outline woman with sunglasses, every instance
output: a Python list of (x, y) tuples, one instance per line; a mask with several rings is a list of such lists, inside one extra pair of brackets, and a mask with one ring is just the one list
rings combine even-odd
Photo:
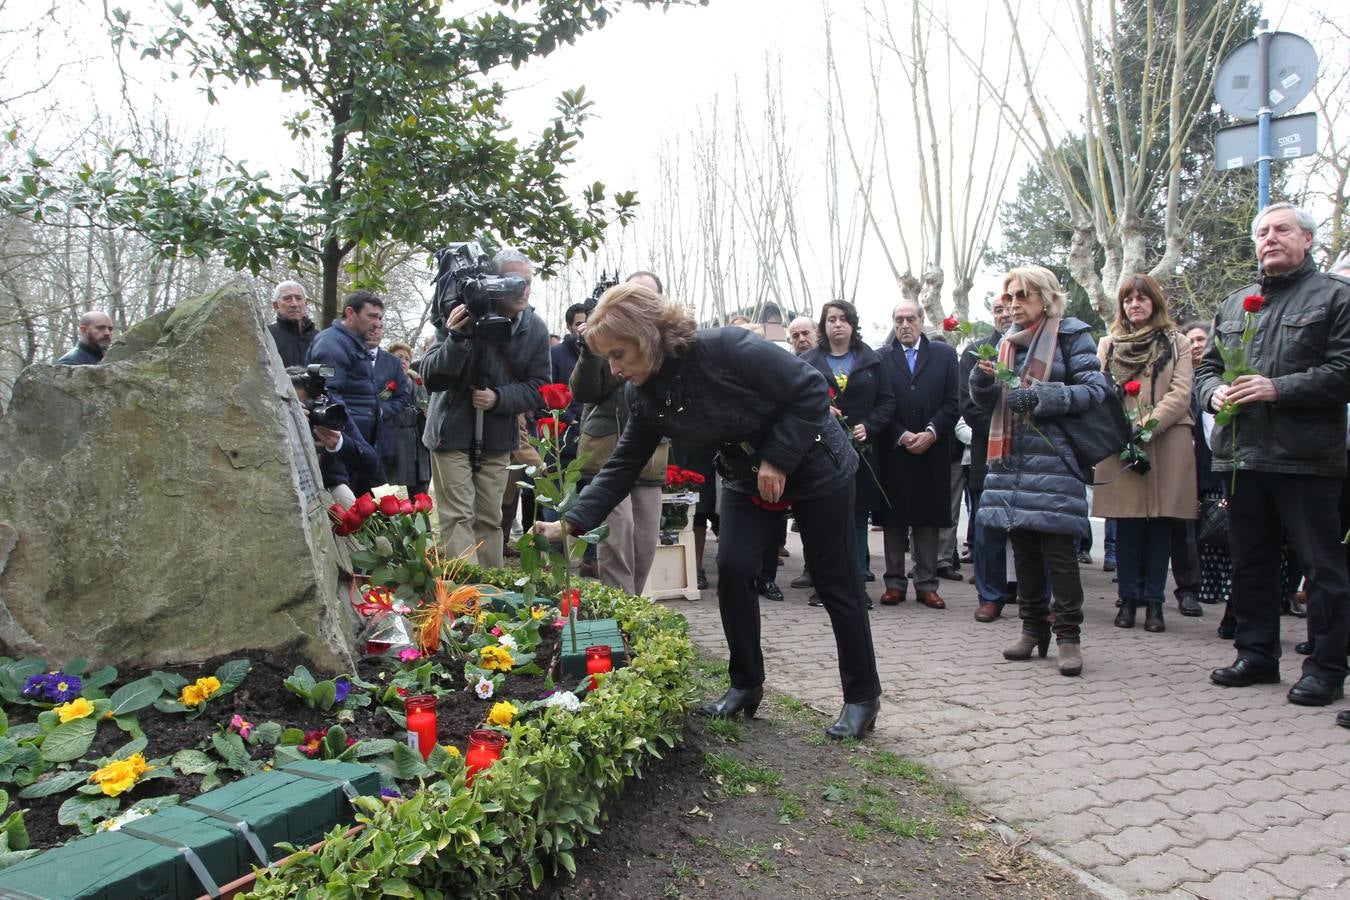
[[(1084, 412), (1102, 403), (1108, 388), (1088, 324), (1063, 314), (1066, 297), (1053, 273), (1042, 267), (1015, 268), (1004, 276), (1002, 301), (1012, 309), (1012, 326), (1000, 345), (998, 361), (981, 360), (970, 376), (971, 397), (991, 415), (987, 472), (976, 525), (1006, 530), (1013, 549), (1022, 624), (1022, 638), (1002, 653), (1007, 660), (1027, 660), (1035, 650), (1044, 659), (1053, 625), (1060, 673), (1070, 677), (1081, 673), (1080, 633), (1083, 597), (1075, 543), (1090, 532), (1083, 474), (1076, 466), (1071, 449), (1056, 419), (1066, 414)], [(1046, 602), (1046, 576), (1054, 599), (1052, 605)]]

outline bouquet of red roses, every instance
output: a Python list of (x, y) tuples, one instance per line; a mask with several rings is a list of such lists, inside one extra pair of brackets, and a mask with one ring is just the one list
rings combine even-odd
[(434, 588), (436, 573), (429, 555), (434, 546), (428, 514), (433, 508), (432, 497), (421, 492), (410, 499), (401, 499), (391, 494), (377, 500), (369, 493), (365, 493), (347, 510), (335, 503), (329, 510), (336, 535), (349, 537), (354, 544), (350, 554), (353, 566), (369, 575), (371, 585), (392, 588), (396, 599), (410, 603), (422, 599)]

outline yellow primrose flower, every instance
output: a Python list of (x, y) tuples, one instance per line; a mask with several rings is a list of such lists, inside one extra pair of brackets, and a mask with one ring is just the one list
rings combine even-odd
[(487, 718), (488, 724), (500, 726), (509, 726), (512, 722), (517, 711), (516, 707), (509, 702), (503, 701), (494, 704)]
[(495, 645), (483, 647), (480, 653), (480, 667), (492, 671), (509, 672), (514, 665), (514, 660), (510, 653), (505, 648)]
[(103, 794), (114, 798), (134, 786), (140, 777), (153, 768), (147, 765), (142, 753), (138, 753), (125, 760), (116, 760), (97, 770), (89, 776), (88, 781), (99, 784)]
[(195, 684), (183, 686), (180, 696), (180, 701), (183, 705), (193, 707), (197, 706), (205, 701), (206, 696), (201, 687)]
[(461, 752), (457, 746), (453, 745), (443, 745), (443, 749), (446, 754), (453, 758), (457, 758), (461, 756)]
[(212, 675), (197, 679), (196, 686), (203, 690), (205, 698), (209, 698), (219, 692), (221, 685), (220, 681)]
[(535, 605), (531, 611), (531, 615), (534, 620), (541, 620), (547, 613), (546, 607)]
[(87, 717), (93, 713), (95, 707), (88, 699), (78, 698), (70, 702), (55, 707), (53, 711), (58, 715), (60, 723), (64, 724), (70, 721)]

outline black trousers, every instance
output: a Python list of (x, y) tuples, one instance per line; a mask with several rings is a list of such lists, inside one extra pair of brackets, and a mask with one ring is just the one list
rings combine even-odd
[(785, 511), (780, 513), (780, 521), (776, 533), (776, 537), (764, 551), (761, 562), (761, 570), (758, 577), (762, 582), (775, 582), (779, 565), (779, 559), (778, 550), (785, 545), (788, 527), (787, 522), (788, 515)]
[(1013, 550), (1018, 592), (1019, 614), (1024, 632), (1040, 637), (1050, 633), (1049, 613), (1054, 612), (1053, 631), (1058, 643), (1079, 643), (1081, 635), (1083, 593), (1077, 559), (1078, 536), (1021, 529), (1008, 531), (1008, 538)]
[(1340, 686), (1347, 675), (1346, 646), (1350, 628), (1350, 585), (1338, 505), (1342, 480), (1330, 477), (1239, 471), (1235, 491), (1229, 499), (1229, 546), (1233, 563), (1232, 604), (1237, 623), (1235, 644), (1239, 658), (1248, 658), (1264, 666), (1277, 666), (1281, 654), (1280, 635), (1281, 588), (1280, 581), (1280, 554), (1285, 532), (1307, 579), (1308, 603), (1307, 632), (1315, 644), (1315, 652), (1304, 660), (1303, 673), (1317, 675)]
[[(881, 695), (866, 601), (858, 568), (853, 517), (853, 486), (851, 480), (823, 498), (793, 501), (793, 511), (800, 530), (806, 564), (812, 575), (813, 585), (831, 619), (845, 703), (865, 703)], [(724, 489), (720, 501), (721, 529), (717, 556), (719, 606), (730, 658), (729, 674), (732, 687), (748, 689), (760, 686), (765, 680), (761, 641), (759, 598), (752, 582), (760, 574), (765, 549), (777, 550), (783, 513), (766, 511), (753, 504), (747, 495)]]
[(1195, 520), (1172, 519), (1171, 524), (1171, 566), (1175, 587), (1174, 594), (1178, 600), (1185, 592), (1199, 596), (1201, 575), (1199, 552), (1195, 534)]

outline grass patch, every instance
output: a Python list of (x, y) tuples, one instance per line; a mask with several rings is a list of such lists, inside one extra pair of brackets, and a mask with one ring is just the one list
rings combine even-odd
[(860, 755), (853, 759), (853, 765), (865, 773), (878, 777), (895, 778), (918, 784), (927, 784), (930, 780), (929, 774), (923, 765), (902, 758), (892, 751), (880, 750), (874, 754)]
[(805, 815), (805, 808), (800, 798), (790, 793), (784, 792), (779, 794), (778, 819), (781, 824), (788, 824), (802, 819)]
[(779, 773), (768, 767), (750, 765), (732, 755), (713, 753), (706, 753), (704, 759), (704, 772), (719, 784), (728, 796), (742, 796), (749, 793), (753, 793), (761, 787), (768, 788), (777, 788), (781, 780)]
[(706, 730), (723, 741), (729, 743), (739, 743), (744, 741), (745, 735), (745, 727), (738, 721), (730, 718), (724, 719), (713, 718), (706, 721), (705, 726)]

